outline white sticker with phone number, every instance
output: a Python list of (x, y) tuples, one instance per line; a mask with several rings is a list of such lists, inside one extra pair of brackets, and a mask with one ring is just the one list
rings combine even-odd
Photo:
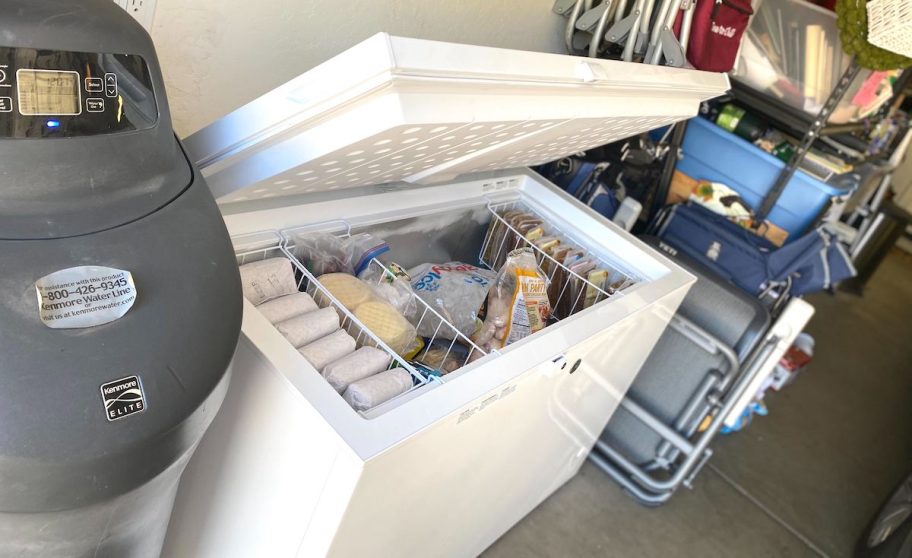
[(60, 270), (38, 279), (35, 283), (38, 301), (39, 317), (46, 326), (56, 329), (81, 328), (93, 327), (114, 321), (125, 315), (135, 303), (137, 293), (131, 272), (103, 266), (80, 266)]

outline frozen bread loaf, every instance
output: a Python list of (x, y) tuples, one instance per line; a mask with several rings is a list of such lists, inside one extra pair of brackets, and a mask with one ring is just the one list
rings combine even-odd
[(328, 335), (339, 329), (339, 319), (336, 310), (331, 306), (294, 317), (276, 324), (277, 329), (294, 347), (301, 347)]
[(403, 354), (413, 343), (417, 334), (413, 325), (407, 320), (388, 302), (380, 300), (371, 300), (360, 304), (354, 311), (355, 317), (366, 327), (398, 354)]
[(254, 305), (259, 305), (267, 301), (286, 295), (298, 292), (291, 262), (285, 258), (277, 257), (245, 264), (239, 267), (242, 284), (243, 295)]
[[(361, 304), (373, 298), (373, 293), (368, 285), (354, 276), (344, 273), (332, 273), (319, 276), (318, 281), (346, 308), (353, 311)], [(320, 292), (316, 294), (317, 302), (322, 306), (327, 306), (330, 302), (327, 297)]]
[(363, 346), (354, 352), (331, 363), (322, 370), (322, 375), (337, 392), (343, 393), (350, 384), (383, 371), (389, 366), (391, 358), (385, 351), (369, 346)]
[(405, 369), (396, 368), (391, 370), (385, 371), (352, 383), (343, 394), (343, 398), (356, 410), (360, 411), (367, 410), (391, 399), (409, 390), (413, 385), (412, 377)]
[(317, 370), (321, 371), (329, 364), (355, 351), (356, 346), (356, 342), (348, 333), (340, 329), (333, 333), (319, 339), (299, 349), (299, 353)]
[(271, 323), (275, 324), (306, 313), (318, 310), (318, 306), (309, 294), (302, 292), (286, 295), (264, 303), (260, 304), (257, 308)]

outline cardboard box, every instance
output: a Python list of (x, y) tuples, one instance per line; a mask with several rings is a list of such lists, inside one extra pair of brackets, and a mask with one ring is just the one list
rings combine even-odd
[(782, 246), (788, 238), (788, 232), (767, 220), (754, 232), (756, 232), (777, 246)]
[(673, 176), (666, 201), (667, 205), (671, 205), (686, 202), (698, 184), (698, 180), (694, 179), (679, 171), (675, 170)]

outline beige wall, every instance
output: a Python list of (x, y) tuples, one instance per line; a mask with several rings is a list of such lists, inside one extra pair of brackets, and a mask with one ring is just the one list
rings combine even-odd
[(193, 132), (232, 110), (294, 77), (348, 47), (380, 31), (406, 36), (548, 52), (561, 52), (563, 19), (551, 13), (552, 0), (350, 0), (333, 2), (326, 0), (264, 0), (243, 2), (239, 0), (158, 0), (152, 33), (163, 69), (176, 130), (181, 137)]

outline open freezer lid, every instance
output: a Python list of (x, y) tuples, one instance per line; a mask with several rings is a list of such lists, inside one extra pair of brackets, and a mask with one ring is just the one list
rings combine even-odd
[(467, 173), (540, 164), (695, 116), (701, 101), (721, 95), (730, 88), (727, 75), (650, 65), (402, 38), (380, 33), (266, 94), (186, 138), (185, 145), (220, 203), (239, 202), (397, 182), (424, 184), (446, 181)]

